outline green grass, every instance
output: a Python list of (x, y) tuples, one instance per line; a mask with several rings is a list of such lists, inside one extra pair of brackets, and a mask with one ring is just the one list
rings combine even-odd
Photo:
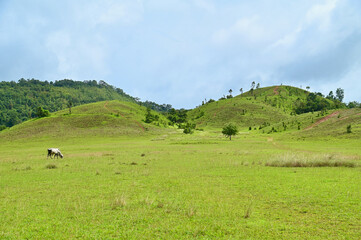
[[(159, 121), (153, 124), (144, 123), (145, 108), (132, 103), (118, 101), (102, 102), (75, 107), (71, 116), (66, 110), (55, 113), (49, 118), (35, 119), (0, 132), (0, 239), (231, 239), (359, 239), (361, 228), (361, 174), (360, 109), (343, 110), (326, 121), (308, 130), (305, 129), (323, 117), (316, 112), (293, 117), (274, 108), (272, 114), (277, 120), (268, 120), (273, 123), (263, 129), (249, 131), (246, 124), (231, 141), (222, 135), (220, 124), (231, 111), (221, 111), (238, 104), (251, 102), (246, 96), (237, 103), (235, 98), (203, 106), (207, 111), (199, 120), (215, 121), (191, 135), (183, 134), (181, 130), (168, 127), (164, 116), (160, 116)], [(277, 116), (289, 116), (287, 125), (292, 126), (292, 121), (302, 123), (301, 131), (295, 125), (288, 130), (268, 134), (266, 130), (283, 126)], [(257, 110), (267, 110), (271, 106), (254, 103), (254, 113), (246, 118), (267, 117), (267, 112)], [(54, 159), (47, 158), (47, 150), (50, 146), (61, 148), (64, 158)], [(346, 133), (346, 127), (352, 124), (352, 133)], [(269, 88), (269, 94), (273, 94), (274, 88)]]
[[(282, 168), (265, 166), (268, 161), (281, 155), (307, 152), (307, 155), (333, 154), (338, 157), (360, 163), (360, 141), (349, 139), (347, 147), (342, 146), (344, 140), (334, 141), (331, 153), (325, 141), (290, 141), (271, 139), (266, 135), (239, 134), (231, 142), (219, 133), (198, 132), (190, 136), (179, 133), (170, 132), (161, 136), (156, 135), (73, 138), (59, 140), (51, 137), (30, 141), (18, 139), (14, 142), (6, 142), (0, 146), (0, 239), (92, 239), (96, 238), (111, 239), (249, 239), (358, 239), (360, 231), (361, 207), (360, 168), (329, 167), (319, 168)], [(64, 159), (46, 159), (46, 147), (61, 146)], [(47, 168), (53, 164), (57, 168)]]

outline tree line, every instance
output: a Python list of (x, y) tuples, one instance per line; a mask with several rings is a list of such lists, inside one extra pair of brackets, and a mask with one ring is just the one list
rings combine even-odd
[(171, 109), (171, 105), (159, 105), (150, 101), (142, 102), (138, 99), (127, 94), (121, 89), (108, 84), (102, 80), (98, 81), (94, 80), (76, 81), (70, 79), (66, 79), (54, 81), (42, 81), (35, 79), (28, 79), (20, 78), (17, 82), (13, 81), (9, 82), (4, 81), (0, 82), (0, 130), (10, 127), (32, 118), (39, 117), (49, 116), (49, 113), (61, 110), (67, 108), (71, 109), (71, 107), (99, 101), (112, 100), (120, 100), (134, 102), (151, 108), (160, 111), (166, 111)]

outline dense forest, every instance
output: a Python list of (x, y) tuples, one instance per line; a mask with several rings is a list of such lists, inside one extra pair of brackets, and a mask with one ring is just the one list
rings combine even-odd
[(135, 102), (155, 110), (165, 112), (169, 110), (172, 106), (168, 104), (159, 105), (153, 102), (142, 102), (138, 99), (126, 94), (123, 90), (110, 85), (103, 81), (98, 82), (94, 80), (84, 81), (75, 81), (67, 79), (55, 81), (55, 82), (42, 81), (34, 79), (21, 79), (16, 82), (0, 82), (0, 130), (17, 124), (34, 117), (39, 117), (39, 107), (47, 111), (54, 112), (72, 106), (107, 100), (119, 100)]

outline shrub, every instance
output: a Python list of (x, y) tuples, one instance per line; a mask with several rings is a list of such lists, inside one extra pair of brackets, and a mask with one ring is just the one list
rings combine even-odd
[(352, 133), (351, 126), (351, 124), (347, 126), (347, 133)]
[(58, 167), (54, 164), (47, 164), (46, 167), (48, 169), (55, 169)]
[(38, 113), (36, 113), (39, 118), (46, 117), (50, 116), (50, 114), (48, 110), (44, 110), (42, 107), (38, 107), (37, 112)]

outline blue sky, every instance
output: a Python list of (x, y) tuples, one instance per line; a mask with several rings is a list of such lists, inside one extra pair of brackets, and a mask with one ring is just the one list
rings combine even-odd
[(0, 0), (0, 81), (16, 81), (21, 78), (33, 78), (52, 81), (66, 78), (76, 80), (103, 80), (142, 100), (150, 100), (161, 104), (168, 103), (177, 108), (192, 108), (200, 104), (205, 99), (218, 99), (232, 89), (234, 94), (238, 94), (240, 89), (249, 90), (252, 80), (263, 86), (284, 84), (300, 87), (310, 86), (311, 90), (327, 94), (339, 87), (345, 89), (345, 101), (361, 101), (361, 0), (308, 0), (296, 1), (282, 0), (274, 1), (268, 0), (240, 1), (184, 0), (107, 0), (103, 1), (81, 0), (64, 0), (60, 1), (46, 0)]

